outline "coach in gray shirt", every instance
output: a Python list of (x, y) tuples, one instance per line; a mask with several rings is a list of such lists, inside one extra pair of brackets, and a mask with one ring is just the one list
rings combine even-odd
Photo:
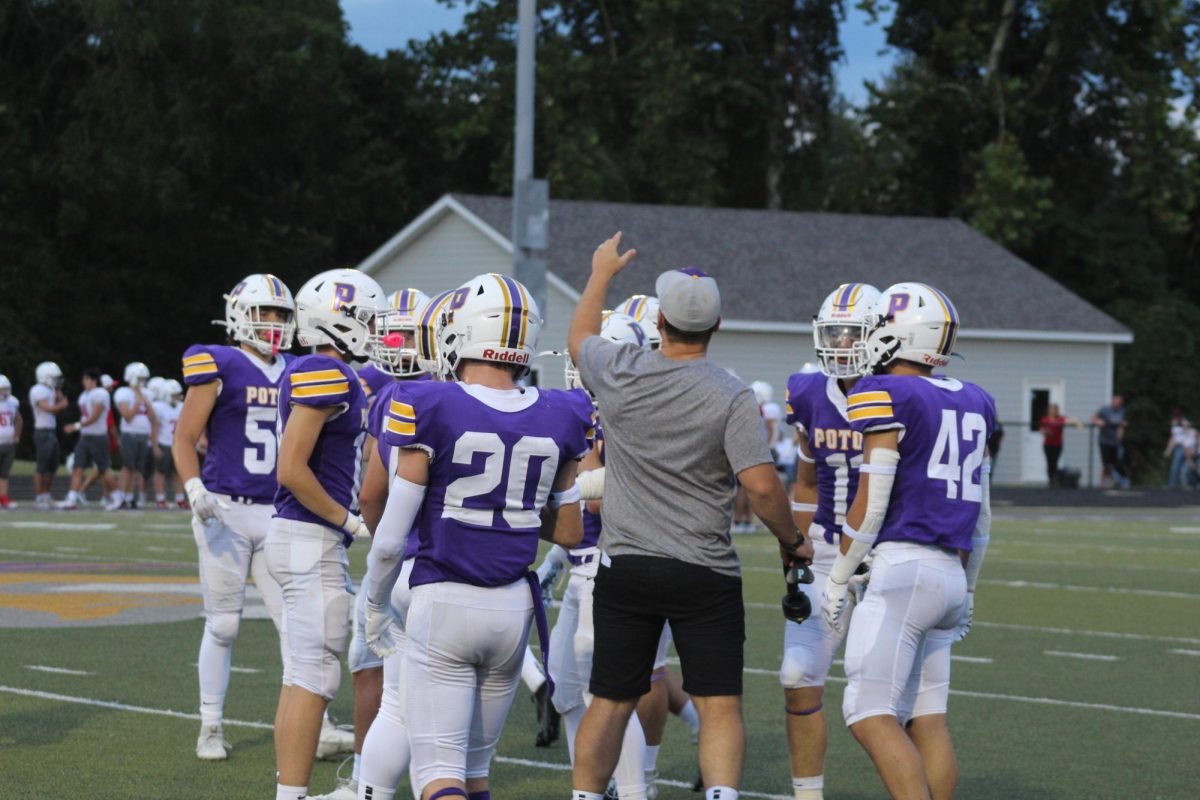
[(600, 543), (603, 553), (593, 595), (594, 651), (590, 690), (595, 697), (576, 734), (573, 800), (600, 800), (618, 759), (623, 732), (639, 698), (648, 691), (657, 644), (665, 622), (669, 622), (681, 661), (685, 691), (691, 695), (701, 718), (699, 757), (708, 799), (737, 800), (745, 746), (741, 704), (745, 626), (739, 561), (730, 534), (736, 478), (748, 492), (753, 510), (775, 535), (786, 555), (811, 559), (811, 546), (795, 528), (752, 390), (706, 357), (709, 342), (720, 323), (720, 294), (715, 280), (697, 269), (671, 270), (658, 277), (660, 351), (647, 351), (598, 337), (603, 303), (611, 279), (635, 256), (634, 250), (618, 255), (620, 232), (594, 252), (591, 276), (572, 318), (568, 346), (582, 378), (603, 411), (607, 463)]

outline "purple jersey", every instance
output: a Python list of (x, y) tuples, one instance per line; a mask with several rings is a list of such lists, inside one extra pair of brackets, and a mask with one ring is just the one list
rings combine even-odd
[(269, 364), (237, 347), (222, 345), (194, 345), (184, 353), (182, 370), (184, 383), (190, 387), (220, 381), (216, 403), (206, 423), (207, 452), (202, 469), (202, 481), (210, 491), (249, 499), (259, 503), (272, 503), (276, 489), (278, 397), (280, 381), (292, 355), (280, 355)]
[[(579, 545), (573, 549), (578, 550), (597, 547), (602, 527), (602, 519), (600, 514), (593, 513), (587, 510), (586, 503), (583, 503), (583, 537)], [(594, 431), (593, 447), (597, 448), (602, 467), (605, 463), (605, 456), (603, 446), (603, 433), (601, 425), (596, 421)]]
[(834, 543), (838, 540), (848, 507), (857, 489), (862, 458), (862, 434), (851, 429), (844, 395), (837, 379), (820, 373), (795, 373), (788, 379), (786, 422), (799, 428), (806, 440), (817, 469), (818, 485), (818, 499), (814, 522), (823, 528), (825, 542)]
[(358, 371), (357, 376), (369, 404), (373, 403), (375, 397), (380, 391), (393, 382), (394, 378), (373, 365), (369, 364)]
[[(397, 381), (391, 381), (382, 387), (374, 396), (368, 416), (368, 433), (375, 438), (378, 455), (388, 474), (390, 480), (395, 473), (395, 464), (392, 459), (397, 449), (382, 436), (382, 430), (387, 418), (387, 414), (392, 402)], [(419, 528), (415, 523), (407, 538), (402, 561), (416, 556), (419, 544)]]
[[(317, 480), (332, 499), (355, 513), (358, 509), (358, 492), (361, 476), (361, 454), (367, 426), (367, 400), (353, 370), (339, 359), (324, 355), (306, 355), (291, 362), (284, 374), (279, 399), (279, 432), (281, 440), (294, 405), (317, 407), (340, 406), (340, 410), (326, 420), (318, 437), (308, 464)], [(312, 513), (287, 489), (280, 484), (275, 495), (276, 517), (324, 525), (344, 534), (346, 547), (353, 539), (340, 528)]]
[(979, 386), (949, 378), (882, 375), (862, 378), (847, 399), (852, 430), (865, 435), (875, 431), (900, 430), (899, 463), (885, 519), (877, 541), (905, 541), (936, 545), (957, 550), (970, 550), (972, 533), (981, 509), (982, 466), (986, 452), (986, 444), (995, 428), (995, 406), (993, 398)]
[(447, 581), (484, 586), (505, 586), (523, 577), (536, 554), (542, 514), (560, 465), (586, 454), (594, 409), (583, 392), (528, 389), (523, 392), (495, 390), (468, 384), (431, 382), (399, 383), (390, 395), (382, 438), (389, 446), (421, 449), (429, 455), (429, 483), (417, 524), (421, 532), (421, 541), (411, 578), (411, 586)]

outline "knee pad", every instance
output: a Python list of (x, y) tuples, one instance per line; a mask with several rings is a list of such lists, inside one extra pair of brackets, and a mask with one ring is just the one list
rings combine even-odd
[(205, 630), (217, 645), (224, 647), (232, 647), (238, 635), (241, 618), (240, 614), (229, 612), (209, 613), (206, 618)]
[(824, 686), (827, 676), (821, 672), (816, 655), (807, 648), (793, 647), (785, 649), (780, 671), (780, 682), (784, 689), (794, 689), (819, 686)]

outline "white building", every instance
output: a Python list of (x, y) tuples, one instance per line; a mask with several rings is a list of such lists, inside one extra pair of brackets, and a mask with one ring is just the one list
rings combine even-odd
[[(709, 355), (748, 382), (765, 379), (775, 387), (777, 400), (782, 401), (788, 375), (814, 359), (810, 322), (824, 297), (843, 281), (869, 282), (881, 289), (899, 281), (918, 281), (939, 287), (955, 302), (962, 322), (957, 349), (963, 355), (946, 372), (981, 384), (993, 394), (1006, 429), (995, 476), (998, 483), (1044, 482), (1045, 464), (1037, 421), (1049, 402), (1057, 402), (1065, 414), (1085, 421), (1112, 395), (1114, 346), (1133, 341), (1127, 328), (959, 220), (743, 210), (553, 200), (550, 207), (546, 318), (539, 345), (542, 350), (563, 349), (570, 316), (590, 271), (590, 255), (598, 244), (617, 230), (623, 230), (623, 247), (637, 247), (639, 257), (615, 280), (609, 306), (635, 293), (653, 294), (654, 278), (665, 269), (695, 265), (716, 277), (723, 293), (723, 320)], [(511, 199), (457, 194), (444, 196), (359, 265), (389, 291), (412, 286), (432, 295), (484, 272), (511, 273)], [(1088, 433), (1068, 429), (1062, 463), (1088, 471)], [(538, 367), (540, 384), (562, 386), (561, 360), (546, 357)]]

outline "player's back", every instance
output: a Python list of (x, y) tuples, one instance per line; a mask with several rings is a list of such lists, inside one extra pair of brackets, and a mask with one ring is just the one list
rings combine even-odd
[(217, 398), (206, 425), (208, 448), (202, 471), (202, 479), (206, 487), (215, 492), (245, 498), (262, 503), (270, 503), (275, 493), (276, 483), (278, 397), (280, 381), (291, 356), (279, 355), (270, 364), (232, 345), (194, 345), (185, 352), (183, 359), (183, 380), (189, 387), (219, 381)]
[(536, 555), (540, 517), (561, 464), (585, 455), (593, 408), (584, 393), (534, 389), (504, 391), (463, 383), (406, 382), (391, 390), (381, 438), (389, 446), (424, 450), (430, 457), (428, 486), (420, 518), (421, 541), (410, 585), (449, 581), (485, 586), (505, 586), (521, 578)]
[(888, 430), (900, 430), (900, 459), (885, 520), (877, 541), (910, 541), (961, 550), (971, 549), (971, 535), (980, 511), (986, 444), (995, 426), (995, 407), (993, 397), (976, 385), (951, 378), (881, 375), (862, 378), (848, 398), (849, 417), (854, 430), (865, 434)]

